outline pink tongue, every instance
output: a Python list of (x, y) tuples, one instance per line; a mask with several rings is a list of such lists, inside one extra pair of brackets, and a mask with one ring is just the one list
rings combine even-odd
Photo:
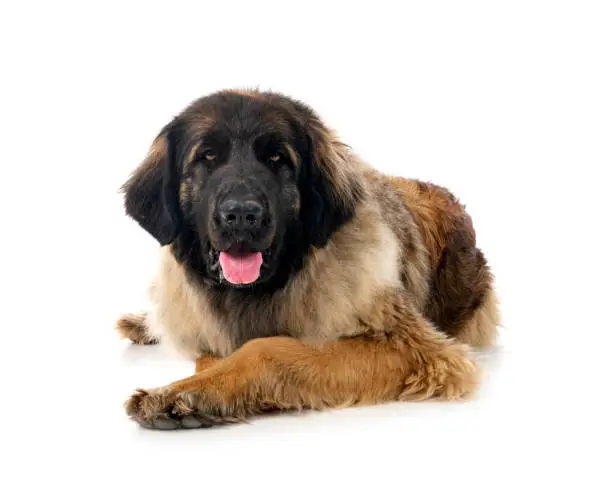
[(227, 252), (220, 252), (220, 262), (225, 279), (231, 283), (236, 284), (249, 284), (254, 282), (258, 279), (260, 272), (260, 268), (263, 262), (262, 254), (259, 252), (242, 255), (233, 255)]

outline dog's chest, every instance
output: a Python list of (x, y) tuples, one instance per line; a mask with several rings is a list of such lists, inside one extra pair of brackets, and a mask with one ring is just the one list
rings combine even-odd
[[(150, 322), (151, 332), (185, 356), (194, 359), (208, 353), (225, 357), (251, 339), (281, 335), (294, 337), (314, 344), (363, 333), (374, 324), (369, 324), (371, 305), (382, 291), (400, 286), (398, 259), (399, 251), (397, 240), (387, 227), (379, 226), (367, 241), (359, 240), (360, 247), (350, 247), (339, 241), (314, 254), (306, 267), (292, 279), (286, 288), (269, 297), (253, 298), (235, 294), (213, 303), (211, 294), (188, 280), (184, 269), (175, 259), (167, 247), (162, 248), (160, 270), (151, 292), (153, 309)], [(355, 226), (354, 236), (358, 236), (360, 228)]]
[[(289, 309), (282, 297), (257, 300), (252, 298), (243, 301), (235, 300), (222, 305), (212, 303), (210, 297), (186, 281), (179, 285), (171, 283), (166, 276), (160, 276), (152, 289), (151, 299), (152, 305), (149, 321), (149, 326), (153, 335), (160, 337), (162, 343), (168, 345), (184, 357), (194, 360), (205, 354), (227, 356), (251, 339), (283, 335), (306, 339), (328, 335), (328, 332), (322, 334), (315, 331), (316, 327), (303, 327), (304, 321), (302, 317), (286, 313)], [(318, 315), (314, 310), (310, 309), (314, 316)]]
[(187, 358), (196, 359), (205, 354), (226, 356), (251, 339), (279, 335), (293, 335), (299, 331), (289, 329), (279, 318), (284, 314), (278, 309), (283, 300), (243, 298), (237, 295), (227, 297), (223, 300), (214, 302), (210, 292), (189, 281), (184, 269), (176, 260), (168, 248), (164, 247), (161, 252), (160, 265), (157, 276), (150, 290), (151, 308), (148, 324), (152, 334), (160, 338), (162, 342)]
[(198, 294), (187, 285), (183, 290), (165, 287), (157, 287), (154, 295), (152, 312), (150, 316), (150, 327), (153, 334), (161, 338), (161, 342), (171, 347), (184, 357), (194, 360), (206, 354), (227, 356), (251, 339), (276, 336), (291, 336), (312, 344), (322, 343), (343, 336), (355, 335), (362, 331), (362, 326), (347, 309), (350, 298), (337, 302), (335, 307), (317, 307), (317, 302), (308, 304), (301, 300), (298, 307), (281, 297), (276, 300), (264, 299), (247, 304), (234, 310), (224, 310), (213, 307), (205, 296)]
[(351, 296), (345, 296), (334, 301), (323, 287), (318, 291), (311, 291), (308, 296), (287, 292), (268, 299), (254, 300), (224, 308), (212, 305), (208, 296), (186, 281), (175, 283), (176, 276), (167, 274), (159, 276), (151, 291), (152, 308), (149, 318), (149, 327), (153, 335), (159, 337), (162, 343), (170, 347), (186, 358), (194, 360), (206, 354), (227, 356), (251, 339), (275, 336), (291, 336), (312, 344), (320, 343), (340, 337), (354, 335), (362, 331), (362, 324), (354, 318)]

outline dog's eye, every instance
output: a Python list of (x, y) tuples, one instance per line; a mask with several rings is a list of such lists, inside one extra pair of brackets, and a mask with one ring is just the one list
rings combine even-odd
[(205, 150), (202, 154), (202, 158), (203, 158), (208, 161), (212, 161), (216, 159), (217, 155), (216, 154), (213, 150), (209, 149), (207, 150)]
[(271, 155), (270, 155), (268, 159), (273, 162), (277, 162), (281, 160), (282, 159), (282, 155), (280, 152), (276, 152)]

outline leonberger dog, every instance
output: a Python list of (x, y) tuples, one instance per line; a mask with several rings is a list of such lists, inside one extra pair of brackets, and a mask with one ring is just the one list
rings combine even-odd
[(167, 343), (197, 363), (192, 376), (158, 388), (137, 391), (124, 403), (127, 414), (142, 426), (160, 429), (194, 428), (241, 421), (270, 410), (320, 409), (433, 398), (455, 400), (469, 396), (478, 386), (478, 367), (470, 356), (471, 348), (493, 345), (499, 322), (492, 275), (482, 253), (476, 246), (474, 227), (462, 204), (446, 189), (427, 182), (383, 175), (362, 162), (307, 105), (281, 94), (256, 90), (225, 90), (200, 98), (187, 107), (159, 132), (146, 157), (123, 186), (126, 213), (160, 243), (160, 265), (150, 290), (153, 309), (146, 314), (125, 314), (116, 325), (121, 335), (139, 344)]

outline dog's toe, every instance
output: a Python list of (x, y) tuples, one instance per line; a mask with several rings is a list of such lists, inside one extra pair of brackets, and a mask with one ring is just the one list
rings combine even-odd
[(153, 420), (152, 424), (154, 428), (161, 430), (172, 430), (176, 429), (180, 427), (180, 423), (178, 421), (171, 418), (166, 418), (162, 417)]
[(181, 426), (188, 429), (206, 427), (210, 426), (211, 425), (207, 423), (202, 421), (195, 416), (191, 415), (186, 416), (182, 417), (181, 422)]

